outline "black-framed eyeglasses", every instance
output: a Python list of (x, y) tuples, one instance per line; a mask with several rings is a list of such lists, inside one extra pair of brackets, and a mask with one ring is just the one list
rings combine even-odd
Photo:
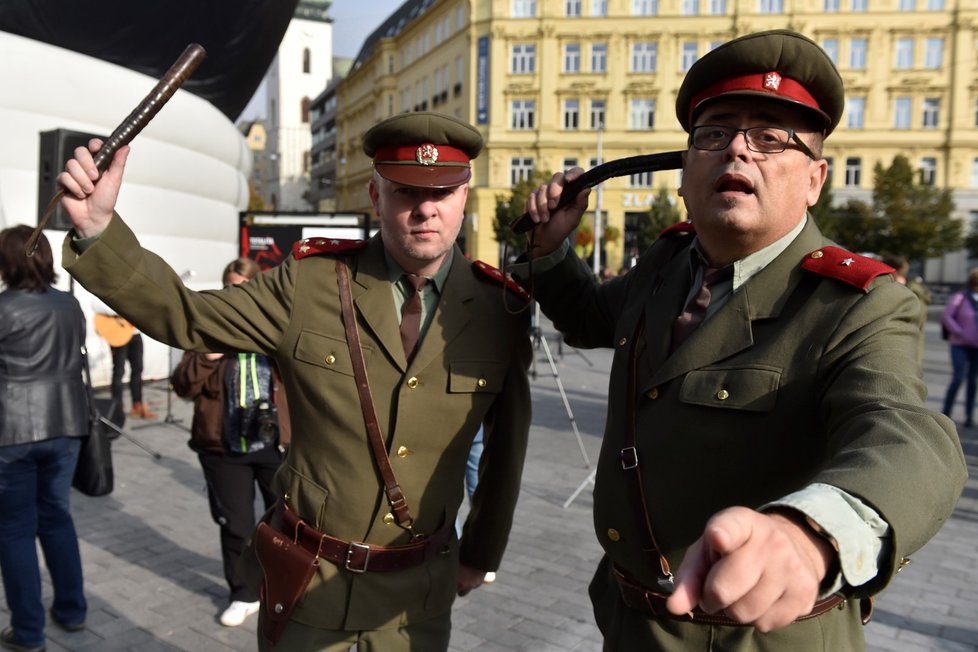
[(690, 139), (692, 146), (697, 149), (707, 151), (720, 151), (726, 149), (738, 133), (743, 133), (745, 137), (747, 148), (752, 151), (766, 154), (783, 152), (788, 146), (789, 142), (793, 141), (801, 151), (813, 160), (819, 159), (802, 140), (793, 129), (777, 127), (755, 127), (744, 129), (718, 125), (699, 125), (692, 129)]

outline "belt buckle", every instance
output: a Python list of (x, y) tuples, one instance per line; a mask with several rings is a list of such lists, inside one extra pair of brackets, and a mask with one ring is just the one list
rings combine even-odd
[(634, 469), (638, 464), (638, 460), (637, 449), (633, 446), (631, 447), (623, 448), (620, 452), (620, 459), (623, 470), (627, 470)]
[[(354, 573), (365, 573), (368, 569), (371, 551), (370, 547), (366, 544), (355, 542), (351, 542), (348, 546), (344, 567), (347, 570)], [(365, 551), (365, 556), (362, 568), (355, 568), (350, 565), (353, 554), (355, 549), (361, 549)]]

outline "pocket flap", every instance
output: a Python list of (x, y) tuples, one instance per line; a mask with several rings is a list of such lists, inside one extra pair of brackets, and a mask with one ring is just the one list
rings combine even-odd
[[(354, 375), (348, 347), (345, 337), (335, 337), (308, 331), (304, 331), (299, 335), (296, 345), (294, 355), (295, 359), (350, 376)], [(365, 361), (369, 360), (370, 348), (363, 346), (362, 350)]]
[(685, 403), (711, 407), (763, 412), (771, 411), (775, 407), (782, 373), (780, 369), (769, 367), (738, 367), (734, 368), (714, 368), (690, 371), (685, 377), (680, 388), (680, 400)]
[(464, 362), (451, 362), (450, 367), (449, 390), (452, 393), (499, 393), (502, 389), (506, 363), (494, 361), (466, 361)]

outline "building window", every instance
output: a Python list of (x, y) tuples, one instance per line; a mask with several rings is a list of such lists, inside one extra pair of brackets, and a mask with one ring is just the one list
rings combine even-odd
[(851, 0), (851, 4), (850, 9), (853, 12), (867, 12), (867, 0)]
[(591, 45), (591, 72), (600, 73), (606, 72), (607, 68), (607, 57), (608, 47), (606, 43), (595, 43)]
[(569, 99), (564, 101), (563, 106), (563, 128), (566, 130), (576, 130), (579, 128), (580, 114), (580, 101), (577, 99)]
[(922, 128), (938, 128), (939, 117), (940, 100), (937, 98), (925, 98), (923, 102), (922, 119)]
[(657, 43), (644, 42), (633, 44), (632, 51), (632, 72), (655, 72), (657, 64)]
[(309, 48), (304, 48), (302, 52), (302, 69), (303, 73), (307, 74), (311, 72), (311, 53)]
[(591, 130), (597, 130), (602, 128), (605, 123), (605, 118), (606, 100), (591, 100), (590, 105), (589, 125)]
[(582, 0), (565, 0), (565, 15), (569, 17), (580, 17), (582, 10)]
[(531, 130), (535, 128), (535, 100), (513, 100), (511, 106), (511, 128), (515, 130)]
[(629, 175), (629, 187), (634, 188), (651, 188), (653, 184), (653, 173), (650, 171), (641, 172)]
[(455, 16), (456, 18), (455, 22), (456, 24), (456, 31), (461, 31), (465, 24), (465, 4), (461, 4), (457, 7)]
[(857, 157), (851, 157), (846, 159), (845, 180), (845, 187), (859, 187), (861, 175), (861, 159)]
[(709, 0), (709, 15), (726, 15), (726, 0)]
[(839, 11), (839, 0), (824, 0), (823, 7), (823, 11), (827, 13), (834, 13)]
[(942, 67), (943, 59), (944, 39), (939, 37), (926, 39), (924, 67), (927, 69), (939, 69)]
[(864, 129), (865, 107), (865, 98), (861, 97), (849, 97), (846, 101), (847, 127), (851, 129)]
[(300, 108), (301, 122), (306, 124), (309, 123), (310, 107), (310, 98), (306, 97), (301, 98)]
[(972, 162), (971, 171), (971, 184), (970, 184), (972, 188), (978, 188), (978, 158), (974, 158)]
[(511, 177), (510, 185), (514, 186), (523, 181), (529, 180), (532, 177), (534, 161), (532, 157), (515, 157), (511, 159), (510, 177)]
[(893, 127), (896, 129), (910, 129), (911, 125), (911, 117), (912, 105), (911, 98), (907, 96), (902, 96), (894, 98), (894, 110)]
[(536, 45), (532, 44), (517, 44), (512, 47), (512, 53), (511, 60), (512, 68), (511, 72), (515, 74), (527, 74), (535, 72)]
[(650, 130), (654, 128), (655, 109), (656, 103), (654, 99), (649, 98), (631, 99), (630, 106), (630, 113), (629, 128), (635, 130)]
[(899, 11), (914, 11), (915, 9), (916, 0), (899, 0)]
[(826, 187), (831, 187), (833, 182), (834, 174), (834, 158), (830, 157), (824, 157), (827, 165), (826, 182)]
[[(976, 99), (975, 104), (975, 126), (978, 127), (978, 99)], [(274, 115), (274, 112), (271, 114)]]
[(937, 159), (932, 157), (925, 157), (921, 159), (920, 166), (920, 184), (925, 185), (932, 186), (936, 185), (936, 177)]
[(566, 172), (578, 166), (578, 158), (565, 158), (563, 160), (563, 164), (562, 171)]
[(850, 50), (849, 65), (851, 69), (862, 70), (866, 68), (867, 46), (867, 39), (863, 38), (855, 38), (850, 40)]
[(914, 40), (911, 38), (898, 38), (895, 43), (895, 58), (894, 67), (897, 69), (910, 69), (913, 67), (914, 53)]
[(758, 13), (767, 14), (778, 14), (783, 13), (783, 0), (758, 0)]
[(607, 6), (608, 3), (607, 0), (591, 0), (591, 16), (607, 16), (608, 7)]
[(927, 11), (944, 11), (944, 0), (927, 0)]
[(536, 0), (512, 0), (512, 16), (515, 18), (528, 18), (536, 16), (537, 3)]
[(652, 16), (657, 15), (657, 0), (632, 0), (632, 15), (641, 16)]
[(698, 57), (698, 48), (696, 42), (687, 41), (682, 43), (680, 57), (680, 64), (682, 72), (688, 71)]
[(682, 15), (691, 16), (699, 15), (699, 0), (682, 0), (681, 5), (681, 11)]
[(579, 73), (581, 70), (581, 47), (579, 43), (566, 44), (564, 50), (564, 55), (563, 60), (565, 73)]
[(833, 38), (832, 39), (823, 39), (821, 46), (829, 58), (834, 64), (838, 65), (838, 40)]

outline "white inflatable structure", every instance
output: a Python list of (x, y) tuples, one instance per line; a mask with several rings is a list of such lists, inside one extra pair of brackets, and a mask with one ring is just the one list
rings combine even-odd
[[(247, 205), (251, 156), (244, 139), (233, 123), (208, 102), (180, 89), (133, 143), (117, 208), (146, 247), (161, 255), (194, 289), (219, 288), (222, 268), (238, 254), (238, 215)], [(4, 129), (4, 143), (0, 148), (0, 229), (17, 224), (36, 225), (43, 206), (38, 207), (39, 133), (59, 129), (109, 135), (159, 81), (120, 66), (0, 31), (0, 122)], [(166, 379), (182, 353), (145, 337), (144, 379)], [(107, 385), (112, 371), (108, 345), (90, 327), (88, 341), (94, 385)], [(91, 315), (91, 297), (61, 271), (58, 287), (73, 288), (83, 308)], [(64, 231), (44, 231), (53, 247), (58, 268)], [(125, 404), (130, 400), (126, 389)]]

